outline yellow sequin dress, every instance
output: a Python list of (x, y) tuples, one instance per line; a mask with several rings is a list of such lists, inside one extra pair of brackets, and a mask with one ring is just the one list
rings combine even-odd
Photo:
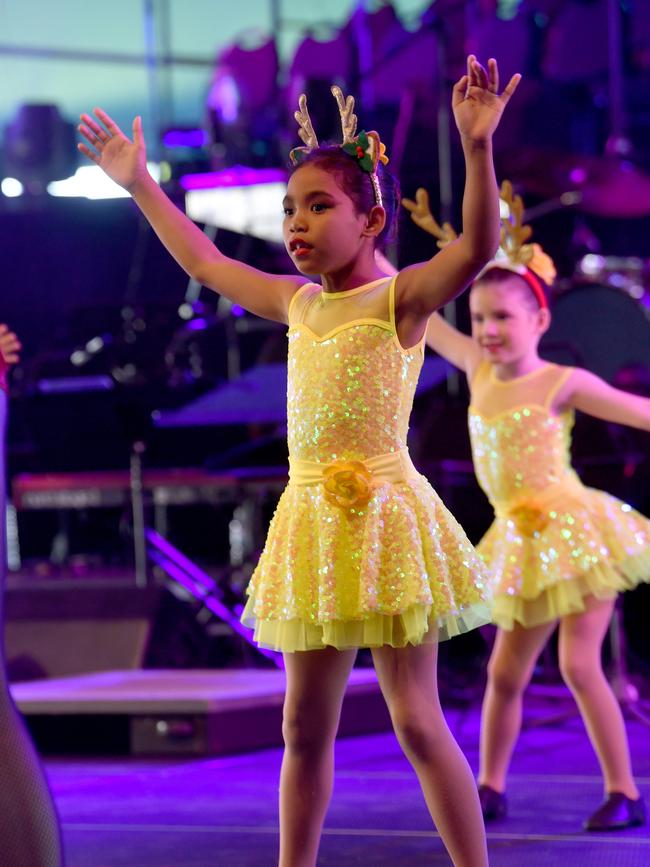
[(477, 548), (494, 573), (494, 621), (503, 628), (511, 629), (515, 621), (529, 628), (583, 609), (586, 595), (608, 598), (650, 577), (650, 521), (626, 504), (604, 492), (584, 486), (570, 465), (570, 448), (573, 411), (555, 416), (550, 410), (554, 398), (573, 369), (548, 363), (528, 374), (506, 382), (498, 380), (489, 361), (481, 363), (472, 383), (469, 425), (475, 472), (495, 511), (495, 520)]
[(459, 526), (424, 477), (414, 469), (405, 443), (413, 398), (424, 355), (424, 341), (407, 351), (399, 345), (394, 318), (394, 278), (382, 279), (345, 292), (327, 293), (316, 284), (306, 284), (295, 294), (289, 310), (288, 407), (289, 482), (278, 503), (261, 558), (248, 586), (249, 597), (241, 621), (255, 629), (255, 639), (263, 646), (288, 652), (333, 646), (337, 648), (400, 646), (444, 639), (491, 621), (488, 572)]

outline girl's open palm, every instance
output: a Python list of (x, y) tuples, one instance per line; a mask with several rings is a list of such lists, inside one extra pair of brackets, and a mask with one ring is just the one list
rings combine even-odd
[(499, 77), (497, 61), (493, 58), (489, 59), (487, 72), (474, 55), (469, 55), (467, 61), (467, 72), (454, 86), (452, 98), (452, 106), (456, 123), (462, 137), (478, 142), (488, 140), (497, 128), (504, 109), (517, 87), (521, 78), (519, 74), (514, 74), (503, 91), (499, 96)]
[(79, 143), (78, 148), (83, 154), (94, 162), (113, 180), (121, 186), (130, 191), (138, 180), (147, 175), (146, 160), (146, 151), (140, 115), (133, 120), (133, 140), (129, 139), (107, 113), (97, 107), (93, 112), (95, 119), (88, 114), (81, 114), (82, 123), (77, 128), (89, 144)]

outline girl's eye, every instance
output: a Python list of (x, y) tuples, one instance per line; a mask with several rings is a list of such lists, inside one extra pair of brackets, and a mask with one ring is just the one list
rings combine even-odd
[(325, 211), (327, 208), (326, 204), (320, 203), (314, 203), (312, 206), (312, 210), (313, 210), (317, 213), (321, 213)]
[(289, 216), (293, 213), (293, 209), (289, 208), (284, 208), (283, 210), (284, 216)]

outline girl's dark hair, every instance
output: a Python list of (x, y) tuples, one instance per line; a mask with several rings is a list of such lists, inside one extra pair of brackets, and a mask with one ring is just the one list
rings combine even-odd
[[(309, 164), (314, 165), (336, 176), (339, 185), (343, 191), (353, 201), (357, 214), (367, 214), (376, 203), (372, 184), (369, 173), (360, 168), (355, 157), (346, 153), (339, 145), (324, 144), (310, 151), (300, 163), (292, 168), (291, 175), (302, 166)], [(387, 245), (397, 240), (398, 222), (397, 218), (401, 197), (398, 181), (386, 169), (381, 162), (376, 169), (382, 195), (383, 205), (386, 215), (386, 222), (382, 232), (377, 236), (376, 245), (382, 252)]]
[[(500, 286), (515, 278), (517, 282), (517, 286), (521, 288), (521, 293), (524, 297), (527, 305), (533, 310), (540, 310), (540, 304), (531, 287), (522, 276), (511, 270), (495, 266), (490, 268), (474, 281), (473, 286), (477, 286), (489, 283)], [(547, 307), (548, 305), (548, 295), (547, 286), (541, 278), (537, 278), (547, 298)]]

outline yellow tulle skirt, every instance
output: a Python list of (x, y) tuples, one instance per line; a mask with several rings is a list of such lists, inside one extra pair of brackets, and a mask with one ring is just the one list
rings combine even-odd
[(494, 621), (503, 629), (512, 629), (515, 622), (530, 628), (585, 609), (585, 597), (611, 598), (643, 581), (650, 581), (650, 521), (628, 505), (602, 491), (581, 486), (577, 493), (566, 498), (562, 506), (544, 510), (541, 523), (498, 516), (478, 546), (478, 550), (494, 576)]
[(398, 483), (385, 482), (374, 488), (370, 500), (360, 508), (343, 508), (326, 500), (322, 485), (298, 485), (290, 483), (282, 494), (270, 526), (266, 544), (248, 588), (248, 600), (241, 620), (254, 630), (254, 638), (262, 647), (289, 652), (311, 650), (331, 646), (341, 650), (360, 647), (403, 646), (444, 640), (491, 621), (489, 574), (463, 531), (423, 475)]

